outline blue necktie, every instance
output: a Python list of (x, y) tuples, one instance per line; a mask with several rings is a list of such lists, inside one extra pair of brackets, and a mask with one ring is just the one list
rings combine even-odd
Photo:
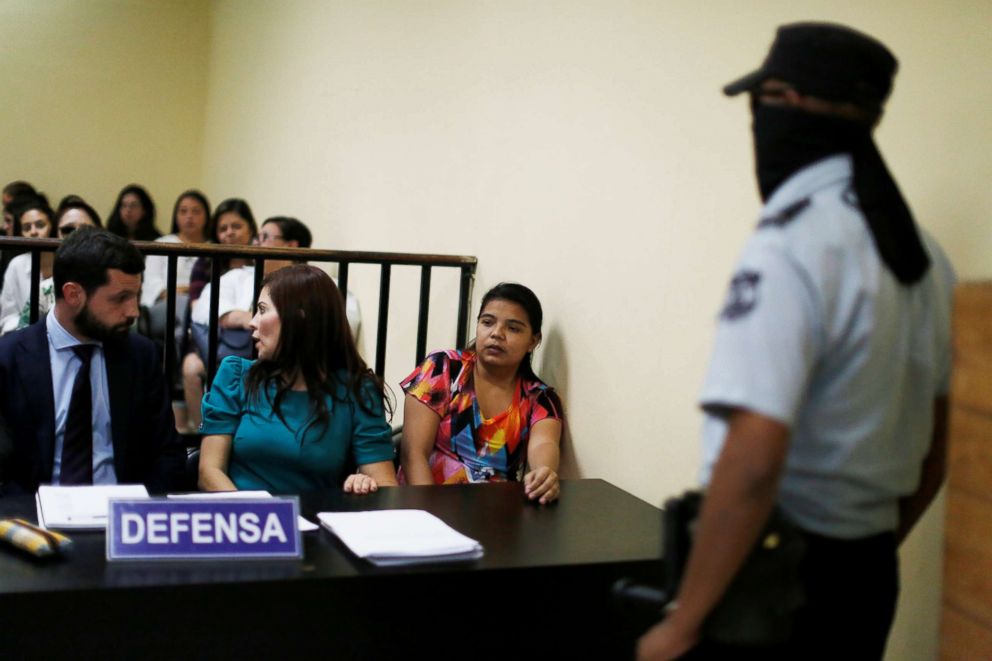
[(72, 348), (82, 363), (74, 381), (64, 431), (60, 481), (61, 485), (92, 484), (92, 393), (90, 377), (90, 368), (94, 345), (77, 345)]

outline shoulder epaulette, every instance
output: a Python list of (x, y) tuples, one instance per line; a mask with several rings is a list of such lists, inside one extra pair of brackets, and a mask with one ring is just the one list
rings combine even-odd
[(850, 207), (861, 211), (859, 200), (856, 192), (852, 184), (847, 187), (842, 195), (842, 200)]
[(796, 219), (811, 203), (811, 198), (807, 197), (799, 200), (786, 207), (774, 215), (761, 219), (758, 225), (759, 229), (773, 226), (780, 227), (784, 226)]

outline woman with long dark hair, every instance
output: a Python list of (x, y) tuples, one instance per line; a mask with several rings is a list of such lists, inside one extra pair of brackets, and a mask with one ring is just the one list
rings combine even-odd
[[(391, 408), (384, 385), (363, 362), (351, 337), (340, 292), (327, 274), (315, 267), (299, 264), (275, 272), (265, 278), (251, 325), (259, 359), (253, 361), (233, 356), (223, 359), (210, 391), (204, 396), (199, 480), (202, 490), (218, 491), (262, 489), (281, 494), (291, 494), (343, 484), (345, 491), (363, 493), (396, 483), (390, 430), (385, 415)], [(351, 466), (357, 466), (358, 472), (345, 478)]]
[[(186, 427), (182, 431), (197, 433), (201, 418), (200, 408), (206, 374), (208, 325), (210, 320), (211, 283), (210, 285), (211, 259), (201, 256), (194, 264), (190, 281), (190, 336), (189, 350), (182, 359), (182, 370), (184, 397), (186, 404)], [(217, 350), (219, 358), (229, 354), (251, 356), (251, 346), (248, 330), (252, 316), (251, 309), (254, 293), (254, 267), (251, 260), (237, 257), (221, 260), (222, 275), (219, 282), (219, 306), (217, 314), (222, 347)], [(214, 229), (214, 240), (221, 245), (250, 245), (257, 235), (257, 226), (249, 205), (243, 199), (231, 198), (220, 203), (215, 210), (212, 222)]]
[[(212, 235), (210, 224), (210, 205), (205, 195), (199, 191), (190, 189), (184, 192), (177, 198), (172, 215), (172, 226), (170, 234), (158, 238), (155, 242), (192, 244), (209, 242)], [(150, 308), (166, 299), (167, 258), (163, 256), (151, 256), (146, 259), (146, 266), (143, 282), (141, 304)], [(186, 304), (192, 269), (197, 257), (181, 256), (176, 259), (176, 293), (182, 296), (182, 307)]]
[(539, 300), (529, 288), (515, 283), (501, 283), (485, 294), (478, 317), (476, 338), (465, 351), (453, 350), (432, 353), (401, 383), (405, 396), (400, 481), (412, 484), (448, 484), (472, 482), (522, 480), (529, 499), (545, 503), (555, 500), (560, 492), (558, 474), (563, 415), (560, 398), (536, 376), (531, 365), (531, 355), (540, 342), (543, 313)]
[[(179, 195), (173, 208), (171, 233), (154, 240), (159, 243), (173, 243), (192, 244), (209, 242), (212, 235), (210, 205), (205, 195), (198, 190), (190, 189)], [(160, 255), (151, 255), (146, 258), (140, 304), (149, 310), (149, 335), (156, 340), (165, 336), (167, 313), (167, 279), (168, 257)], [(193, 256), (177, 256), (176, 261), (176, 302), (175, 311), (177, 328), (182, 328), (186, 325), (183, 316), (188, 306), (188, 295), (192, 270), (197, 258)]]
[[(245, 199), (238, 198), (230, 198), (221, 202), (214, 210), (210, 223), (212, 230), (211, 242), (223, 245), (253, 245), (258, 237), (258, 227), (250, 206)], [(212, 263), (209, 257), (198, 257), (193, 265), (191, 272), (189, 286), (189, 299), (192, 304), (198, 299), (211, 278)], [(240, 258), (220, 259), (222, 275), (233, 269), (240, 268), (251, 264), (251, 260)]]
[(154, 202), (148, 193), (142, 186), (135, 184), (130, 184), (120, 191), (114, 206), (107, 220), (107, 229), (118, 236), (132, 240), (154, 241), (162, 235), (155, 226), (156, 212)]

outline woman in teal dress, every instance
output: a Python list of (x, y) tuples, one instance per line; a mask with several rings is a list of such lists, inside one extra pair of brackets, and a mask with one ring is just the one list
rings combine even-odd
[[(375, 376), (360, 357), (351, 336), (340, 293), (327, 273), (308, 265), (296, 265), (270, 274), (264, 281), (250, 326), (258, 353), (256, 362), (233, 356), (223, 359), (210, 390), (203, 398), (202, 440), (199, 473), (200, 488), (206, 491), (265, 490), (279, 494), (293, 494), (340, 485), (348, 492), (365, 493), (396, 484), (390, 428), (384, 415), (389, 404), (382, 381)], [(349, 466), (357, 466), (357, 473), (347, 475)]]

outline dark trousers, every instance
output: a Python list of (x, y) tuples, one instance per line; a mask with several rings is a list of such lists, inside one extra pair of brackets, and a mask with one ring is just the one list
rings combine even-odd
[(731, 659), (835, 660), (848, 661), (877, 660), (882, 658), (894, 615), (899, 588), (898, 561), (894, 534), (887, 533), (862, 539), (843, 540), (806, 533), (807, 548), (801, 567), (801, 574), (805, 592), (805, 603), (797, 615), (791, 639), (786, 646), (773, 648), (737, 648), (703, 643), (683, 658), (688, 660)]

